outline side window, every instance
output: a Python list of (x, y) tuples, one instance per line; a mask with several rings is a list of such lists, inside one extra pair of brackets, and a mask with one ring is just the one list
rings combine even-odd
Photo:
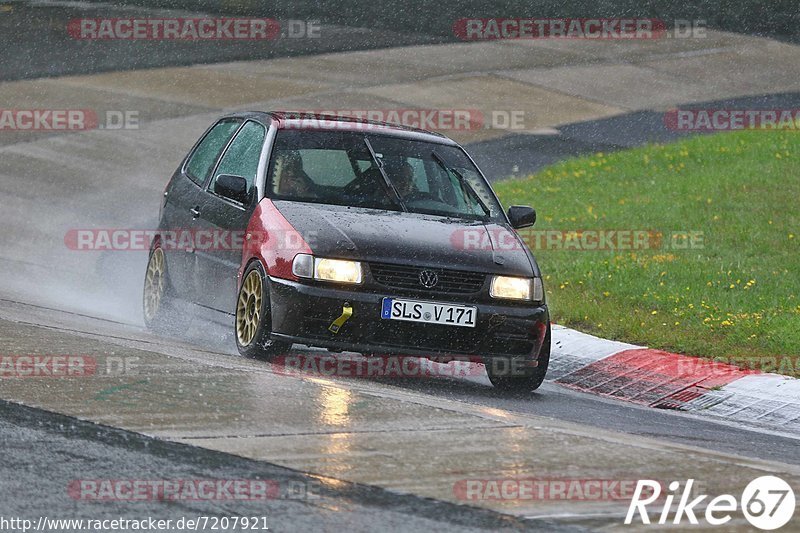
[(234, 133), (241, 123), (241, 120), (223, 120), (216, 124), (208, 133), (198, 146), (190, 158), (186, 166), (186, 173), (191, 180), (200, 185), (204, 183), (210, 173), (220, 154)]
[(238, 133), (221, 160), (215, 174), (215, 179), (210, 188), (216, 193), (216, 179), (221, 175), (233, 175), (245, 178), (248, 184), (248, 192), (251, 192), (254, 185), (262, 150), (266, 136), (266, 130), (262, 125), (249, 120)]

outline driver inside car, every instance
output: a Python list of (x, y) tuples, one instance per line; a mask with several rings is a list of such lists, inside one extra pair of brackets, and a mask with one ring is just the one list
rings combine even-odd
[(418, 191), (414, 181), (414, 172), (412, 166), (406, 161), (401, 159), (400, 161), (386, 163), (386, 171), (388, 175), (401, 197), (405, 198)]

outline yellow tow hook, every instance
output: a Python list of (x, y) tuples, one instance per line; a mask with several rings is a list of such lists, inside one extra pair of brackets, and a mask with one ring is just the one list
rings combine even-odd
[(349, 302), (345, 302), (343, 306), (342, 313), (339, 317), (332, 322), (328, 329), (333, 333), (337, 334), (346, 321), (350, 319), (353, 313), (353, 309)]

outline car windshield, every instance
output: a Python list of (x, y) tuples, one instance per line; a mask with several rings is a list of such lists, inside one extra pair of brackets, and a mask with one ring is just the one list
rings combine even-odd
[(502, 221), (502, 210), (490, 188), (476, 167), (462, 149), (455, 146), (360, 132), (280, 130), (277, 135), (268, 174), (267, 189), (271, 198), (428, 214), (476, 220)]

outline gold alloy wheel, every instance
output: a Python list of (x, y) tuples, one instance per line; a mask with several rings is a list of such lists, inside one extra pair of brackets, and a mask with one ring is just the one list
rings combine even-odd
[(151, 255), (147, 268), (144, 289), (144, 312), (145, 320), (149, 322), (153, 320), (157, 314), (162, 301), (165, 287), (165, 266), (164, 253), (161, 248), (156, 248)]
[(241, 346), (249, 346), (253, 341), (256, 335), (259, 325), (261, 317), (261, 304), (263, 287), (261, 275), (258, 270), (252, 270), (245, 279), (239, 294), (236, 313), (236, 332), (238, 341)]

